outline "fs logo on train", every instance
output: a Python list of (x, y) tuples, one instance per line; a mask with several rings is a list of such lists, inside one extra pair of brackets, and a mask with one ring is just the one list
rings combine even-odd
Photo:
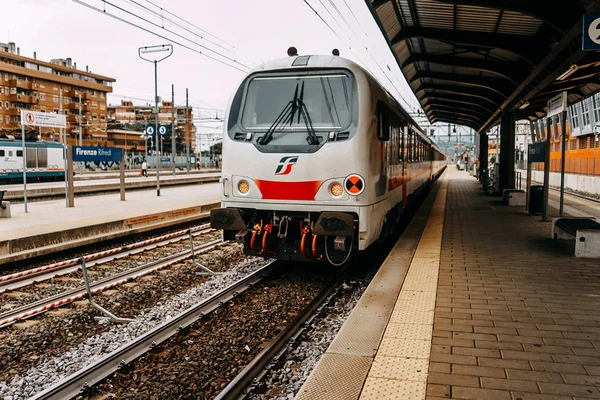
[(293, 165), (295, 165), (298, 160), (299, 156), (288, 156), (281, 158), (281, 159), (276, 169), (275, 174), (276, 175), (285, 175), (289, 174), (292, 170)]
[(361, 194), (364, 190), (365, 186), (363, 178), (360, 175), (354, 174), (348, 176), (345, 180), (345, 187), (347, 192), (352, 195), (357, 195)]

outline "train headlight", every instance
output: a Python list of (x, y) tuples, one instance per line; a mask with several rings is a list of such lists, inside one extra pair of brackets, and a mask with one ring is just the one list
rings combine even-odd
[(331, 184), (330, 188), (329, 188), (332, 195), (336, 197), (338, 197), (342, 195), (344, 191), (343, 188), (343, 187), (340, 183), (336, 182), (335, 182)]
[(245, 180), (240, 180), (238, 183), (238, 191), (242, 194), (247, 194), (250, 188), (249, 183)]

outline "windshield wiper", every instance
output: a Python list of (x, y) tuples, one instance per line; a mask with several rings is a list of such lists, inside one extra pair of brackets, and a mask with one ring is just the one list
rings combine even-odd
[(297, 105), (298, 85), (297, 83), (294, 95), (293, 100), (288, 103), (276, 118), (273, 123), (267, 131), (265, 135), (260, 138), (257, 142), (261, 145), (267, 145), (272, 138), (273, 133), (277, 130), (279, 126), (285, 124), (289, 120), (291, 125), (291, 120), (292, 122), (297, 109)]
[(274, 132), (287, 123), (291, 126), (294, 120), (296, 113), (298, 114), (298, 123), (300, 122), (300, 118), (302, 117), (308, 132), (308, 142), (312, 145), (318, 145), (319, 142), (313, 127), (311, 119), (305, 104), (303, 101), (304, 89), (304, 82), (302, 82), (300, 96), (298, 96), (298, 83), (296, 86), (293, 98), (284, 108), (277, 117), (264, 136), (263, 136), (256, 142), (261, 145), (265, 145), (269, 143), (273, 136)]
[(298, 124), (301, 114), (308, 132), (307, 142), (311, 145), (318, 145), (319, 141), (314, 129), (307, 107), (303, 101), (304, 89), (304, 81), (302, 84), (301, 93), (297, 101), (299, 108), (300, 112), (298, 116)]

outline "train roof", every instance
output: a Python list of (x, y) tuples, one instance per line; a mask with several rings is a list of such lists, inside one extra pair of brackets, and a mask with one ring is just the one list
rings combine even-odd
[[(60, 143), (48, 141), (25, 141), (25, 147), (35, 147), (56, 148), (62, 148), (62, 144)], [(13, 139), (0, 139), (0, 147), (15, 147), (22, 148), (22, 141)]]
[(399, 101), (372, 75), (356, 62), (339, 56), (329, 55), (294, 55), (286, 57), (272, 60), (263, 63), (254, 68), (248, 75), (260, 72), (279, 71), (288, 71), (292, 69), (340, 68), (345, 68), (356, 74), (362, 74), (378, 84), (387, 94), (390, 99), (393, 99), (404, 112), (404, 117), (409, 120), (419, 133), (434, 147), (439, 151), (441, 151), (434, 141), (425, 134), (420, 127), (399, 103)]

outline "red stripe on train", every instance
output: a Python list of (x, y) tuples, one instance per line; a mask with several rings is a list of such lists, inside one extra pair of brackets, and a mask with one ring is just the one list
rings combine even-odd
[(322, 181), (311, 181), (287, 182), (260, 180), (255, 180), (256, 183), (262, 195), (263, 199), (278, 200), (313, 200), (318, 190), (321, 185)]

